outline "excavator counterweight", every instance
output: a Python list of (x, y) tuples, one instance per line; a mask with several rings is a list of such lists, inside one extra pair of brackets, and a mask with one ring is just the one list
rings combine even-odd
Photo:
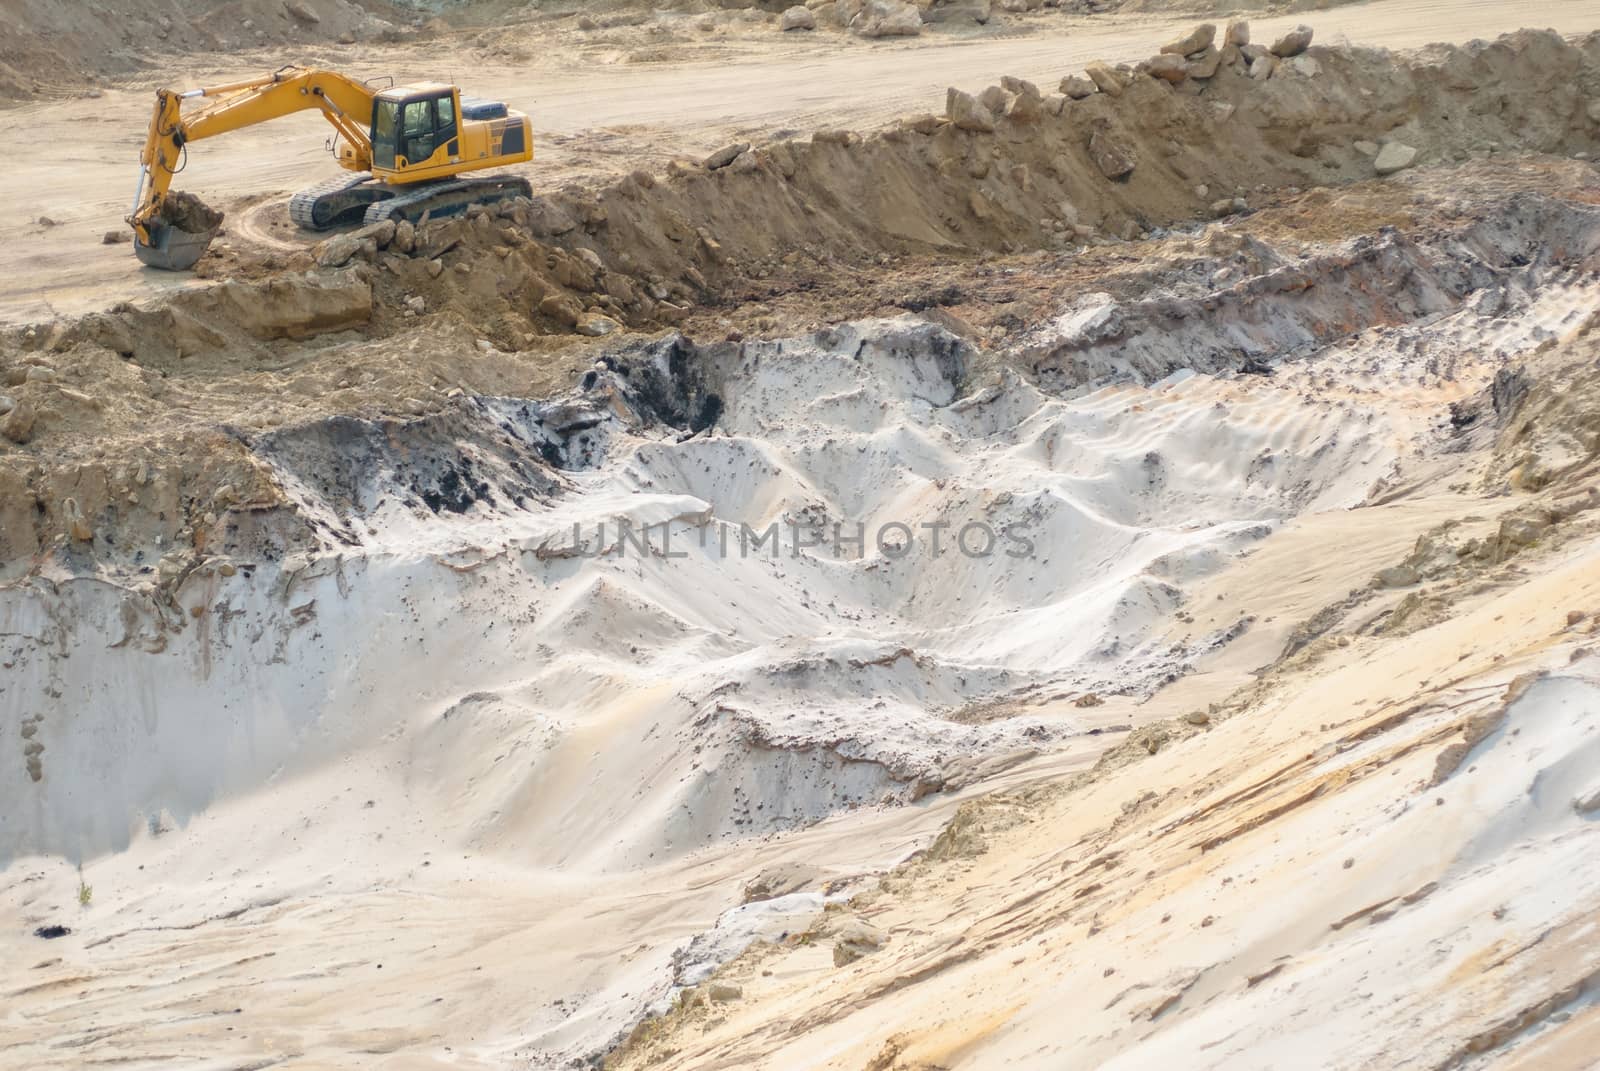
[[(338, 73), (290, 66), (258, 79), (187, 91), (159, 90), (141, 161), (139, 188), (128, 221), (135, 231), (135, 251), (142, 263), (169, 271), (192, 268), (209, 245), (222, 219), (194, 199), (170, 192), (171, 178), (182, 169), (189, 143), (300, 111), (317, 109), (336, 130), (334, 150), (341, 167), (356, 174), (322, 183), (294, 196), (290, 216), (304, 229), (323, 230), (348, 223), (452, 214), (472, 205), (532, 194), (526, 178), (508, 175), (462, 178), (463, 173), (528, 161), (533, 157), (530, 119), (498, 102), (463, 97), (457, 87), (439, 83), (377, 89)], [(185, 101), (205, 101), (185, 115)]]

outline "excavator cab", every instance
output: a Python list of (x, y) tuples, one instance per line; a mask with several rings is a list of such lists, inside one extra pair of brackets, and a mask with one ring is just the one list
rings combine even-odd
[[(457, 94), (453, 89), (443, 91), (433, 90), (397, 99), (381, 96), (375, 101), (371, 137), (373, 149), (373, 169), (375, 173), (400, 172), (436, 164), (446, 165), (460, 156)], [(443, 159), (436, 162), (435, 157), (442, 154)]]

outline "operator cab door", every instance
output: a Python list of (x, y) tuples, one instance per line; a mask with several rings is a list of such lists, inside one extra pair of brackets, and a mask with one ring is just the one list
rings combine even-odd
[(409, 99), (401, 102), (382, 100), (376, 101), (372, 135), (374, 165), (377, 170), (405, 172), (426, 165), (441, 147), (445, 149), (447, 159), (439, 161), (441, 165), (459, 154), (459, 133), (454, 94), (448, 92), (434, 96)]

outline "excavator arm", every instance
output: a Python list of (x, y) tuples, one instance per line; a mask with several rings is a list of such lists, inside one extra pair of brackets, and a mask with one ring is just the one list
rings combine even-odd
[[(141, 158), (139, 185), (129, 222), (135, 231), (135, 246), (141, 260), (154, 266), (179, 270), (193, 265), (210, 241), (211, 231), (192, 232), (163, 217), (163, 210), (173, 176), (182, 168), (186, 144), (306, 110), (319, 109), (345, 144), (339, 163), (356, 172), (371, 168), (372, 152), (368, 130), (376, 91), (358, 81), (332, 72), (289, 66), (262, 78), (188, 91), (159, 90)], [(185, 102), (203, 99), (206, 103), (185, 116)]]

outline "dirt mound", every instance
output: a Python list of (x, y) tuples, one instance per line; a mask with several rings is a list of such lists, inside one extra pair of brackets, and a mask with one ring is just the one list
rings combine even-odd
[[(679, 162), (664, 177), (638, 172), (602, 190), (577, 188), (458, 220), (435, 221), (381, 250), (380, 304), (395, 309), (416, 298), (427, 311), (446, 309), (488, 326), (490, 337), (504, 347), (551, 330), (601, 334), (621, 323), (640, 327), (681, 322), (696, 307), (725, 307), (824, 284), (844, 265), (875, 265), (893, 257), (1118, 247), (1128, 240), (1246, 213), (1280, 190), (1341, 185), (1374, 178), (1398, 152), (1412, 165), (1459, 160), (1515, 149), (1568, 155), (1600, 149), (1596, 123), (1584, 104), (1600, 87), (1600, 34), (1570, 44), (1553, 33), (1523, 31), (1491, 43), (1433, 47), (1407, 59), (1378, 50), (1315, 47), (1285, 59), (1248, 45), (1197, 60), (1210, 76), (1165, 73), (1155, 64), (1097, 70), (1106, 90), (1075, 76), (1051, 95), (1015, 78), (972, 97), (952, 89), (946, 117), (921, 116), (869, 135), (834, 130), (715, 154), (704, 163)], [(1496, 94), (1496, 109), (1471, 106), (1485, 92)]]
[(135, 0), (98, 6), (91, 16), (77, 0), (0, 0), (0, 99), (75, 90), (98, 81), (157, 66), (160, 58), (253, 48), (376, 38), (395, 31), (397, 21), (409, 18), (405, 8), (386, 0)]

